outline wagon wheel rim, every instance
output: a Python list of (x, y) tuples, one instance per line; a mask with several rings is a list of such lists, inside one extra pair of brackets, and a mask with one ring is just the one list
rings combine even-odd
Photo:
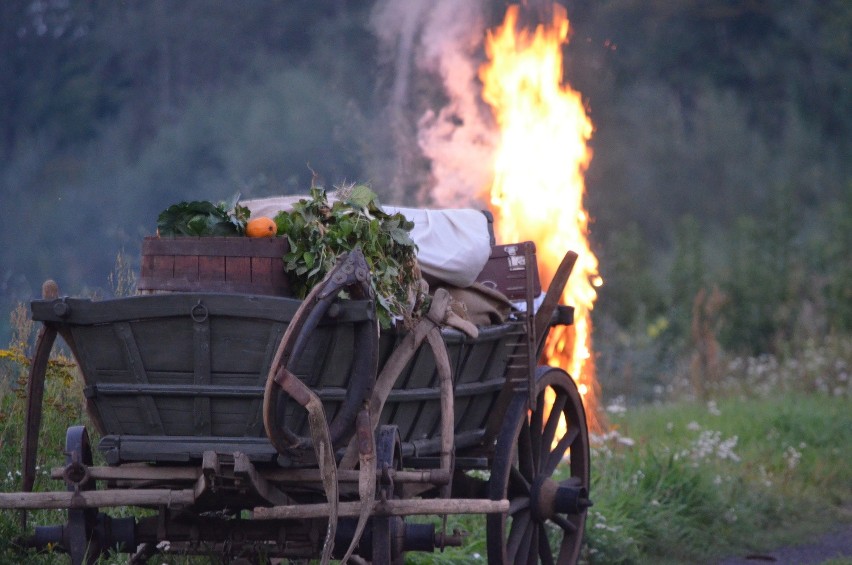
[[(402, 455), (400, 438), (397, 426), (384, 425), (379, 427), (376, 434), (377, 438), (376, 445), (378, 470), (380, 470), (378, 495), (387, 499), (399, 499), (402, 495), (401, 485), (393, 482), (389, 475), (383, 472), (386, 467), (389, 471), (402, 471)], [(394, 516), (372, 516), (372, 565), (396, 565), (404, 563), (404, 556), (399, 537), (399, 531), (402, 526), (402, 519)]]
[[(64, 543), (74, 565), (90, 564), (95, 563), (100, 553), (100, 548), (95, 535), (98, 513), (98, 508), (68, 509), (68, 520), (64, 530)], [(95, 482), (89, 479), (87, 468), (92, 466), (93, 462), (92, 450), (87, 431), (84, 426), (74, 426), (69, 428), (66, 433), (65, 452), (65, 475), (68, 491), (89, 491), (95, 489)]]
[[(488, 487), (489, 498), (493, 500), (508, 499), (511, 507), (506, 514), (490, 514), (486, 520), (486, 528), (489, 563), (504, 565), (519, 563), (553, 563), (561, 565), (575, 564), (579, 558), (587, 511), (590, 474), (588, 432), (581, 398), (571, 377), (560, 369), (545, 367), (537, 371), (537, 408), (530, 413), (527, 393), (516, 395), (510, 404), (498, 437)], [(545, 406), (545, 393), (548, 389), (554, 392), (553, 408), (548, 412)], [(557, 469), (570, 471), (564, 479), (553, 478)], [(568, 428), (562, 433), (557, 429), (562, 414)]]
[[(348, 254), (340, 257), (336, 264), (323, 281), (312, 289), (290, 322), (271, 363), (264, 391), (263, 408), (264, 427), (269, 439), (279, 453), (285, 453), (288, 449), (313, 446), (312, 439), (298, 435), (284, 424), (290, 403), (294, 402), (293, 393), (307, 387), (294, 372), (298, 361), (324, 315), (331, 310), (339, 291), (345, 289), (355, 298), (374, 301), (374, 295), (369, 282), (369, 269), (361, 251), (357, 248)], [(347, 441), (354, 431), (355, 418), (363, 403), (371, 394), (378, 363), (378, 342), (379, 330), (377, 317), (354, 323), (353, 349), (354, 353), (346, 399), (327, 423), (332, 444), (339, 445)], [(296, 388), (287, 391), (279, 378), (287, 372)], [(304, 408), (307, 400), (301, 396), (295, 400)]]

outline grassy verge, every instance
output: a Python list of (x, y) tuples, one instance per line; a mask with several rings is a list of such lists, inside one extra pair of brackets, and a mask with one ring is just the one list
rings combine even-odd
[(706, 562), (747, 549), (757, 550), (802, 540), (844, 518), (842, 509), (852, 503), (852, 466), (848, 447), (852, 444), (852, 417), (846, 396), (786, 394), (767, 398), (722, 400), (705, 404), (683, 404), (645, 408), (612, 416), (612, 430), (598, 441), (593, 457), (594, 470), (593, 497), (596, 503), (589, 516), (586, 539), (588, 560), (593, 563), (661, 563)]

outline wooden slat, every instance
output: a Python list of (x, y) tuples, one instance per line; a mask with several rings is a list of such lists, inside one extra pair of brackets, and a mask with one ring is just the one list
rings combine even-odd
[(175, 256), (184, 255), (207, 256), (247, 256), (277, 258), (280, 260), (289, 249), (288, 240), (284, 238), (204, 237), (192, 237), (188, 236), (171, 238), (167, 237), (147, 237), (143, 240), (142, 249), (143, 256)]
[[(149, 384), (143, 361), (136, 343), (130, 324), (123, 322), (115, 324), (113, 328), (123, 347), (122, 350), (126, 359), (126, 363), (135, 382), (139, 384)], [(137, 400), (141, 412), (151, 433), (158, 434), (165, 433), (156, 405), (151, 397), (147, 395), (140, 395)]]
[(174, 277), (177, 278), (189, 281), (197, 281), (199, 274), (198, 256), (176, 256), (174, 259)]
[[(262, 388), (265, 387), (270, 366), (275, 355), (279, 344), (287, 327), (285, 324), (279, 323), (271, 326), (269, 330), (263, 362), (256, 378), (257, 385)], [(259, 435), (263, 430), (263, 426), (261, 408), (263, 399), (262, 397), (253, 401), (245, 427), (245, 434), (250, 436)]]
[[(399, 516), (410, 515), (474, 514), (501, 513), (509, 511), (509, 500), (496, 501), (479, 499), (417, 499), (415, 500), (396, 500), (376, 501), (373, 505), (372, 514), (377, 515)], [(253, 519), (302, 519), (328, 517), (330, 510), (330, 505), (326, 503), (287, 506), (259, 507), (253, 510)], [(341, 502), (339, 506), (339, 517), (354, 517), (360, 514), (362, 502)]]
[(277, 270), (283, 273), (283, 269), (282, 262), (273, 258), (267, 257), (258, 257), (254, 256), (250, 258), (251, 262), (250, 268), (251, 282), (255, 284), (269, 285), (273, 286), (273, 267)]
[(175, 490), (163, 489), (117, 490), (113, 489), (105, 491), (87, 491), (71, 492), (67, 491), (26, 493), (0, 493), (0, 508), (15, 509), (56, 509), (114, 507), (125, 506), (162, 505), (170, 507), (191, 505), (195, 500), (195, 493), (193, 489)]
[(225, 257), (225, 277), (228, 281), (252, 283), (251, 266), (251, 257), (229, 257)]
[(199, 256), (199, 281), (226, 281), (226, 262), (224, 256)]
[[(53, 321), (62, 324), (88, 325), (135, 320), (151, 320), (188, 315), (192, 307), (202, 298), (212, 316), (231, 316), (237, 318), (257, 318), (265, 320), (289, 322), (302, 302), (288, 297), (253, 296), (210, 293), (197, 293), (145, 295), (110, 300), (94, 301), (88, 299), (70, 298), (58, 301), (67, 305), (70, 311), (67, 316), (59, 317), (53, 307), (57, 300), (38, 300), (30, 303), (34, 321)], [(374, 318), (375, 312), (366, 300), (348, 300), (340, 302), (340, 314), (337, 318), (324, 320), (324, 324), (362, 321)]]
[(161, 278), (168, 278), (173, 276), (174, 272), (174, 257), (168, 256), (157, 255), (152, 257), (152, 268), (151, 275)]
[[(211, 353), (210, 324), (207, 310), (200, 301), (198, 307), (203, 308), (204, 318), (194, 317), (193, 334), (193, 343), (194, 375), (193, 384), (197, 387), (211, 385)], [(211, 424), (210, 397), (206, 395), (196, 395), (194, 399), (193, 418), (193, 428), (196, 434), (203, 435), (210, 435)]]

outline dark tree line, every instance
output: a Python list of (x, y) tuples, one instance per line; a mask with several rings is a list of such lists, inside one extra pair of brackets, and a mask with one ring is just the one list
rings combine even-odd
[[(653, 340), (663, 357), (688, 347), (698, 298), (718, 288), (718, 336), (727, 351), (767, 352), (804, 336), (851, 331), (852, 159), (852, 4), (846, 1), (579, 0), (566, 3), (572, 23), (571, 43), (566, 49), (566, 77), (586, 98), (595, 126), (587, 202), (593, 217), (592, 237), (606, 282), (596, 311), (602, 351), (613, 340), (612, 327)], [(4, 0), (0, 5), (0, 297), (5, 312), (15, 301), (29, 299), (45, 277), (57, 277), (68, 293), (100, 291), (120, 249), (138, 259), (140, 237), (152, 233), (157, 212), (179, 201), (302, 192), (317, 172), (328, 185), (344, 180), (369, 181), (380, 194), (388, 182), (382, 164), (399, 158), (386, 133), (388, 65), (371, 25), (372, 0), (214, 2), (198, 0)], [(423, 74), (411, 82), (413, 92), (431, 92), (435, 77)], [(485, 3), (489, 14), (500, 16), (504, 1)]]

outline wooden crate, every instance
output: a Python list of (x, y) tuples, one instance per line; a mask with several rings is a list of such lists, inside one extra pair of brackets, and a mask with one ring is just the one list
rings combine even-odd
[(285, 296), (291, 296), (288, 280), (284, 271), (283, 256), (289, 249), (287, 238), (209, 237), (147, 237), (143, 240), (142, 253), (141, 277), (137, 285), (139, 290), (145, 292), (169, 291), (176, 292), (217, 292)]
[(492, 247), (492, 251), (489, 259), (478, 276), (476, 281), (500, 291), (511, 300), (523, 300), (526, 296), (526, 258), (528, 254), (531, 258), (532, 280), (532, 296), (538, 296), (541, 292), (541, 287), (535, 254), (536, 250), (534, 242), (528, 241), (507, 245), (496, 245)]

